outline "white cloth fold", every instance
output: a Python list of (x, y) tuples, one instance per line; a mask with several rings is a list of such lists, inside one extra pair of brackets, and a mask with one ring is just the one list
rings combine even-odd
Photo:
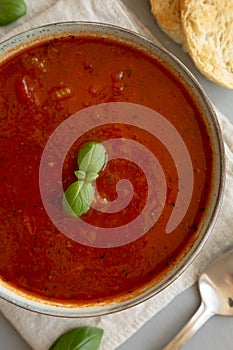
[[(62, 319), (33, 313), (12, 305), (5, 301), (0, 300), (0, 310), (11, 322), (34, 350), (47, 350), (52, 343), (60, 334), (69, 329), (82, 325), (91, 325), (100, 327), (104, 329), (104, 335), (100, 350), (114, 350), (132, 335), (147, 321), (171, 301), (177, 295), (197, 281), (198, 274), (202, 268), (215, 252), (232, 241), (233, 193), (232, 195), (233, 181), (233, 142), (232, 137), (233, 131), (233, 127), (227, 119), (218, 112), (217, 112), (223, 134), (225, 146), (227, 177), (222, 208), (214, 229), (204, 248), (195, 261), (176, 281), (165, 290), (158, 295), (143, 303), (130, 309), (114, 314), (95, 318), (81, 319)], [(124, 27), (142, 34), (152, 40), (157, 41), (154, 37), (120, 1), (114, 0), (62, 0), (58, 1), (52, 0), (27, 0), (28, 8), (28, 15), (11, 25), (0, 29), (0, 39), (1, 41), (17, 33), (39, 25), (62, 21), (81, 20), (96, 21), (114, 24)]]
[(19, 33), (37, 26), (56, 22), (73, 21), (89, 21), (106, 23), (116, 25), (142, 34), (151, 40), (158, 42), (148, 29), (144, 26), (142, 24), (132, 12), (130, 12), (120, 0), (74, 0), (38, 0), (36, 3), (32, 0), (27, 0), (28, 8), (28, 15), (20, 19), (16, 22), (6, 27), (2, 27), (0, 30), (0, 41)]

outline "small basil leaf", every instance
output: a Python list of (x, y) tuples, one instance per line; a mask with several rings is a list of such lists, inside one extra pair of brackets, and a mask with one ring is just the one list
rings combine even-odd
[(103, 334), (103, 330), (99, 328), (83, 326), (84, 327), (80, 327), (73, 329), (72, 329), (60, 336), (50, 348), (49, 350), (98, 350), (100, 345)]
[(88, 173), (87, 173), (86, 177), (86, 181), (93, 181), (97, 179), (99, 175), (98, 173), (94, 172), (90, 172)]
[(76, 176), (79, 180), (85, 180), (86, 177), (86, 173), (85, 172), (81, 170), (78, 170), (74, 172)]
[(106, 157), (106, 153), (104, 148), (100, 143), (92, 142), (88, 142), (81, 148), (78, 154), (78, 162), (79, 170), (81, 170), (87, 173), (92, 172), (98, 173), (103, 167), (105, 163)]
[(0, 24), (1, 26), (9, 24), (13, 22), (22, 16), (26, 14), (27, 8), (25, 3), (24, 0), (0, 0)]
[(72, 183), (66, 190), (63, 196), (63, 207), (66, 212), (70, 215), (75, 216), (80, 216), (89, 209), (94, 196), (94, 188), (90, 182), (79, 181), (75, 181), (77, 182)]

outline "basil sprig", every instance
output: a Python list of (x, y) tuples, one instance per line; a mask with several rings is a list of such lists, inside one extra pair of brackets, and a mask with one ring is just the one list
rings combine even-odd
[(19, 18), (26, 14), (27, 8), (25, 3), (24, 0), (0, 0), (0, 24), (1, 26), (9, 24), (15, 21)]
[(106, 160), (106, 153), (104, 147), (100, 144), (96, 142), (90, 142), (85, 144), (80, 150), (77, 157), (77, 161), (78, 169), (74, 173), (78, 180), (74, 182), (68, 187), (64, 193), (63, 198), (63, 207), (68, 214), (74, 216), (80, 216), (88, 210), (94, 197), (94, 188), (91, 182), (95, 180), (98, 176), (104, 165)]
[(84, 327), (79, 327), (68, 331), (59, 337), (50, 348), (49, 350), (96, 350), (99, 348), (103, 334), (103, 330), (99, 328), (94, 327), (82, 326)]

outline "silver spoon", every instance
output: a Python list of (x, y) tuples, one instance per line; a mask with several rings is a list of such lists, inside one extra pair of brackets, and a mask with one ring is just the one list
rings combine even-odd
[(194, 315), (175, 337), (162, 350), (179, 350), (203, 325), (209, 318), (216, 314), (226, 316), (233, 316), (233, 245), (229, 245), (223, 249), (207, 267), (203, 270), (198, 283), (202, 301), (198, 309)]

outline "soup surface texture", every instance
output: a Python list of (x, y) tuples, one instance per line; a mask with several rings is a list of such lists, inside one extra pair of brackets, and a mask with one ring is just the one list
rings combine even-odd
[[(75, 302), (102, 300), (127, 294), (168, 271), (175, 265), (179, 255), (193, 243), (208, 202), (212, 170), (212, 155), (208, 133), (197, 108), (189, 93), (167, 69), (144, 53), (109, 39), (70, 36), (38, 44), (19, 53), (0, 66), (0, 260), (0, 275), (2, 279), (22, 290), (50, 300)], [(145, 162), (144, 168), (131, 158), (130, 152), (124, 144), (124, 140), (130, 140), (145, 147), (157, 160), (157, 166), (162, 169), (160, 178), (153, 181), (154, 199), (149, 203), (152, 217), (159, 203), (162, 208), (153, 225), (141, 236), (124, 244), (95, 246), (96, 234), (87, 233), (87, 244), (83, 244), (67, 236), (53, 223), (43, 204), (39, 182), (39, 171), (42, 154), (49, 139), (60, 124), (76, 113), (103, 103), (107, 105), (115, 102), (141, 105), (162, 117), (177, 133), (188, 151), (192, 167), (191, 196), (183, 217), (170, 233), (166, 232), (166, 226), (176, 204), (179, 192), (189, 185), (188, 180), (179, 186), (179, 171), (171, 153), (161, 139), (149, 131), (147, 120), (143, 121), (143, 116), (132, 113), (132, 122), (140, 118), (141, 124), (110, 121), (88, 129), (69, 147), (62, 169), (62, 185), (65, 190), (76, 179), (74, 173), (77, 168), (77, 154), (83, 144), (92, 141), (103, 143), (109, 140), (119, 139), (117, 150), (121, 150), (121, 156), (110, 160), (111, 146), (107, 152), (107, 161), (96, 182), (95, 204), (78, 219), (93, 226), (111, 229), (126, 225), (138, 217), (147, 203), (149, 188), (146, 174), (156, 174), (151, 163)], [(117, 182), (125, 178), (134, 186), (131, 201), (117, 211), (107, 212), (106, 207), (117, 198)], [(51, 206), (55, 206), (63, 200), (56, 196), (56, 182), (50, 190), (54, 197)], [(165, 194), (161, 194), (160, 188), (162, 179), (166, 186)], [(138, 149), (138, 157), (143, 161), (144, 157)], [(53, 167), (55, 160), (51, 159), (49, 166)], [(122, 157), (122, 152), (127, 152), (127, 157)], [(118, 195), (124, 199), (124, 191)], [(146, 128), (141, 127), (144, 121)], [(148, 218), (144, 217), (145, 225)]]

